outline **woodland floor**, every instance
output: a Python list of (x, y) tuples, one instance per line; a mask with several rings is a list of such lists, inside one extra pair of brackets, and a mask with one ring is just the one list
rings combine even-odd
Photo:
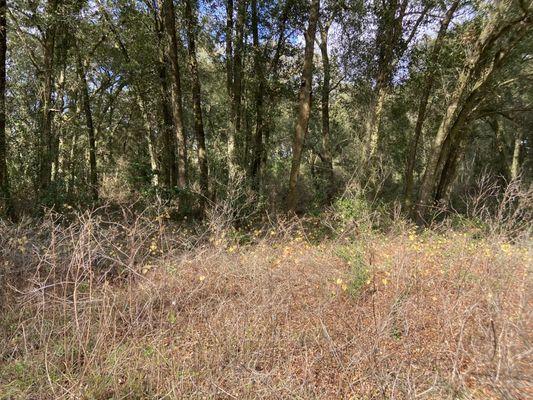
[[(299, 229), (250, 232), (247, 242), (231, 240), (222, 232), (202, 241), (173, 247), (154, 234), (136, 236), (132, 227), (121, 242), (102, 243), (102, 237), (116, 231), (111, 227), (100, 237), (88, 221), (61, 231), (42, 248), (32, 245), (40, 234), (12, 226), (1, 261), (7, 266), (36, 261), (39, 269), (22, 289), (9, 284), (0, 325), (0, 399), (448, 399), (527, 399), (533, 396), (531, 376), (533, 331), (531, 266), (532, 254), (529, 242), (511, 243), (497, 237), (481, 237), (471, 232), (401, 230), (385, 234), (370, 231), (357, 235), (349, 234), (315, 240)], [(145, 257), (132, 251), (144, 237)], [(122, 262), (127, 273), (111, 269)], [(173, 237), (168, 229), (165, 238)]]

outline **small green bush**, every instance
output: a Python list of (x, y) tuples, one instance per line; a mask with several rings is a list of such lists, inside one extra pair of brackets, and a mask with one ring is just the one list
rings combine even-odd
[(345, 197), (337, 200), (334, 204), (334, 209), (336, 213), (342, 222), (347, 223), (367, 219), (372, 212), (370, 205), (364, 198), (360, 197)]
[(347, 283), (347, 292), (353, 297), (359, 297), (364, 287), (371, 278), (371, 273), (370, 268), (365, 259), (363, 251), (356, 246), (352, 245), (341, 247), (338, 251), (338, 255), (347, 262), (350, 267), (349, 277)]

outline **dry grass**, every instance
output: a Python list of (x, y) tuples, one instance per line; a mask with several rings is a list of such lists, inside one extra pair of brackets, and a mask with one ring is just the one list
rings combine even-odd
[(402, 230), (393, 234), (344, 234), (341, 238), (312, 241), (298, 223), (283, 224), (245, 235), (229, 230), (215, 236), (199, 228), (179, 229), (163, 219), (123, 213), (120, 224), (88, 213), (68, 223), (50, 217), (38, 229), (30, 223), (0, 227), (0, 265), (7, 269), (0, 337), (0, 399), (268, 399), (289, 398), (318, 399), (485, 399), (494, 398), (525, 399), (533, 396), (530, 372), (532, 329), (531, 307), (530, 250), (526, 244), (512, 244), (495, 237), (475, 239), (467, 233)]

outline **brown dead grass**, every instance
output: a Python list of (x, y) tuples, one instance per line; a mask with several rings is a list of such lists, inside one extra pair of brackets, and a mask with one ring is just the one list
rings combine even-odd
[[(38, 264), (38, 271), (23, 279), (28, 284), (9, 287), (0, 328), (0, 399), (274, 399), (285, 398), (320, 399), (488, 399), (493, 398), (526, 399), (533, 395), (530, 377), (532, 328), (531, 307), (530, 250), (524, 245), (510, 244), (495, 238), (475, 239), (468, 235), (454, 232), (439, 234), (429, 231), (420, 236), (411, 231), (385, 235), (374, 233), (311, 244), (300, 230), (278, 229), (252, 234), (251, 244), (243, 245), (217, 237), (207, 240), (207, 233), (176, 231), (159, 223), (133, 220), (118, 229), (89, 218), (60, 229), (53, 224), (57, 236), (42, 233), (44, 245), (28, 245), (40, 235), (30, 229), (3, 227), (8, 234), (0, 260), (14, 271), (25, 262)], [(354, 277), (358, 267), (369, 270), (360, 289)]]

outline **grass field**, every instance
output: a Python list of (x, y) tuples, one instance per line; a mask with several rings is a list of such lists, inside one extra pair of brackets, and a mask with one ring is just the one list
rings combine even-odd
[(502, 236), (483, 234), (472, 228), (419, 230), (400, 222), (385, 232), (357, 225), (327, 232), (321, 220), (273, 222), (258, 229), (201, 228), (172, 224), (164, 218), (125, 216), (120, 224), (92, 214), (84, 214), (67, 223), (50, 218), (37, 227), (31, 222), (0, 226), (0, 261), (5, 271), (2, 317), (0, 321), (0, 399), (449, 399), (527, 399), (533, 396), (531, 377), (533, 328), (531, 267), (532, 255), (529, 240), (510, 241)]

